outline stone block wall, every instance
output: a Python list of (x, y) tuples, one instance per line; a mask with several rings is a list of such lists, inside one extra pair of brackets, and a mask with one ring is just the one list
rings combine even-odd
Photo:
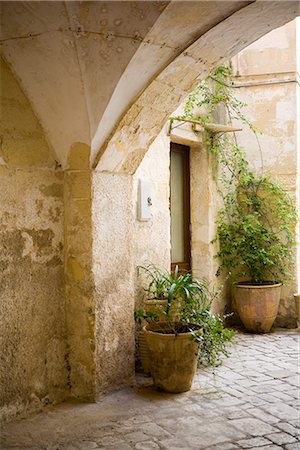
[(0, 240), (1, 244), (0, 265), (0, 414), (5, 418), (41, 408), (45, 404), (61, 401), (66, 397), (67, 383), (64, 274), (63, 253), (64, 216), (63, 207), (63, 173), (55, 170), (55, 157), (48, 145), (41, 127), (34, 114), (27, 99), (6, 64), (1, 60), (1, 102), (2, 106), (0, 168)]

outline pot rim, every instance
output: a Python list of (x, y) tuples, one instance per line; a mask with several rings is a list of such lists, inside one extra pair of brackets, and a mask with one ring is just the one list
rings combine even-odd
[(251, 284), (251, 282), (245, 281), (243, 282), (241, 282), (236, 285), (235, 288), (248, 289), (265, 289), (277, 287), (281, 287), (282, 285), (282, 283), (278, 283), (274, 282), (273, 284), (261, 284), (259, 285)]
[(163, 302), (167, 302), (167, 299), (162, 299), (154, 298), (148, 299), (148, 298), (143, 301), (146, 303), (152, 303)]
[[(142, 329), (145, 333), (152, 335), (158, 336), (158, 335), (162, 338), (171, 338), (169, 337), (175, 338), (173, 337), (180, 338), (189, 337), (193, 334), (192, 333), (191, 331), (183, 333), (176, 333), (178, 334), (172, 333), (162, 333), (158, 331), (153, 330), (149, 330), (146, 328), (152, 326), (150, 325), (154, 325), (161, 326), (163, 329), (166, 325), (166, 322), (154, 322), (156, 323), (152, 323), (144, 325)], [(199, 331), (201, 328), (201, 326), (197, 324), (188, 324), (191, 326), (196, 327), (195, 331)], [(181, 322), (176, 322), (179, 323)]]

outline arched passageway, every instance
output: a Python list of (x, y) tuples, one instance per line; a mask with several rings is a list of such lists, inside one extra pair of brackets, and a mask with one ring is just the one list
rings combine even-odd
[[(5, 414), (59, 400), (71, 394), (75, 397), (93, 399), (108, 390), (131, 382), (134, 368), (134, 330), (133, 315), (136, 280), (135, 262), (137, 253), (150, 259), (159, 253), (159, 238), (154, 249), (147, 246), (149, 229), (142, 224), (135, 225), (136, 187), (134, 177), (152, 142), (159, 133), (169, 115), (192, 88), (214, 65), (231, 56), (268, 31), (283, 24), (299, 14), (299, 2), (253, 2), (249, 1), (213, 2), (175, 2), (1, 2), (3, 22), (1, 44), (3, 59), (2, 99), (5, 122), (2, 130), (1, 165), (2, 220), (0, 233), (4, 243), (3, 270), (3, 366), (9, 377), (0, 378), (4, 388), (3, 406)], [(163, 166), (157, 153), (156, 162), (163, 175), (167, 162)], [(170, 257), (165, 250), (160, 263), (167, 264)], [(167, 212), (163, 206), (159, 220), (165, 220)], [(139, 246), (135, 240), (138, 226)], [(167, 232), (160, 239), (169, 240)]]

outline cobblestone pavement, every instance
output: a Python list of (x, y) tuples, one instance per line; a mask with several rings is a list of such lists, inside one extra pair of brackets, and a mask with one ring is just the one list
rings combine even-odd
[(49, 409), (28, 419), (6, 425), (2, 432), (2, 449), (67, 450), (84, 449), (131, 450), (166, 449), (171, 450), (186, 449), (227, 450), (237, 449), (268, 450), (284, 449), (289, 450), (300, 449), (299, 350), (299, 332), (295, 331), (279, 331), (266, 335), (238, 334), (237, 344), (232, 348), (230, 357), (218, 368), (198, 371), (192, 391), (182, 394), (165, 394), (155, 391), (149, 384), (149, 379), (141, 376), (138, 385), (106, 396), (96, 404), (86, 404), (66, 403)]

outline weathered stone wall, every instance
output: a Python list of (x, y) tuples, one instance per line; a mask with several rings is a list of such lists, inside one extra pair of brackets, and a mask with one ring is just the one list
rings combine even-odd
[(133, 231), (132, 210), (132, 177), (128, 175), (119, 175), (96, 172), (93, 175), (92, 187), (93, 193), (92, 213), (93, 231), (93, 274), (95, 286), (94, 298), (95, 306), (95, 360), (96, 382), (96, 395), (98, 396), (109, 390), (133, 383), (134, 376), (134, 287), (133, 264), (133, 251), (135, 236)]
[[(133, 189), (132, 193), (133, 211), (132, 209), (134, 228), (134, 252), (135, 284), (136, 306), (140, 306), (144, 297), (143, 286), (143, 278), (137, 266), (143, 266), (152, 263), (161, 268), (168, 270), (170, 266), (170, 221), (169, 198), (169, 185), (170, 145), (170, 140), (164, 127), (160, 134), (150, 147), (146, 155), (133, 178)], [(152, 205), (151, 210), (152, 216), (149, 221), (142, 221), (138, 220), (138, 206), (139, 184), (140, 180), (150, 181)]]
[(38, 409), (45, 404), (62, 400), (66, 396), (67, 380), (65, 337), (65, 309), (63, 254), (63, 174), (54, 170), (55, 162), (53, 154), (48, 146), (41, 128), (25, 96), (5, 63), (1, 60), (1, 103), (2, 107), (0, 169), (0, 239), (1, 243), (0, 266), (0, 398), (0, 410), (5, 418), (25, 411)]

